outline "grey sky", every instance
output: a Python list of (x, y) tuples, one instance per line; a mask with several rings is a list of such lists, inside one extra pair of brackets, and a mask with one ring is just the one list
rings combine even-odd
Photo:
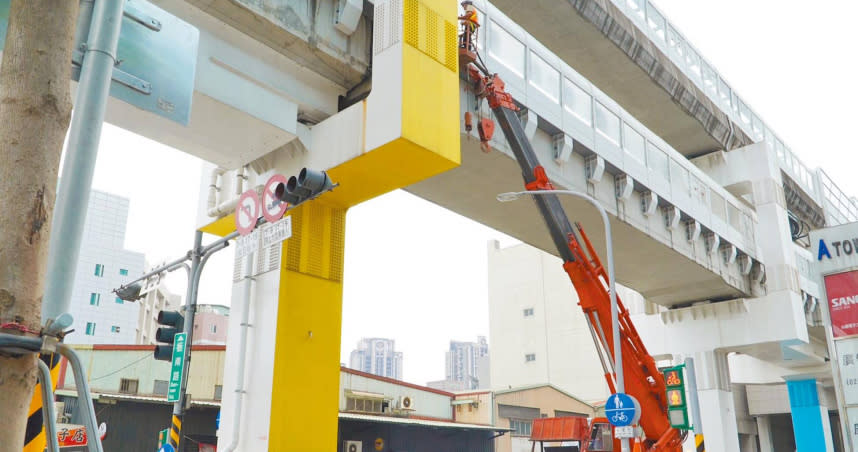
[[(716, 2), (697, 0), (659, 0), (656, 4), (769, 126), (811, 167), (821, 166), (850, 196), (858, 193), (853, 157), (854, 105), (858, 104), (854, 51), (851, 47), (858, 2), (820, 1), (813, 4), (764, 0), (723, 0)], [(404, 354), (404, 379), (417, 383), (444, 378), (444, 353), (450, 339), (469, 340), (488, 333), (486, 264), (486, 241), (503, 235), (404, 192), (395, 192), (351, 209), (347, 224), (342, 363), (361, 336), (393, 337)], [(146, 253), (150, 263), (176, 257), (191, 247), (200, 176), (200, 160), (145, 139), (106, 125), (93, 187), (131, 198), (126, 247)], [(200, 302), (228, 304), (232, 253), (231, 248), (212, 259), (203, 277)], [(184, 294), (184, 275), (168, 280), (172, 290)], [(515, 242), (504, 237), (504, 245)]]

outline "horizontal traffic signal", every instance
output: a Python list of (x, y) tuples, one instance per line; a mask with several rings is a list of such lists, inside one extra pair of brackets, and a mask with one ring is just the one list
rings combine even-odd
[(285, 185), (281, 184), (275, 189), (275, 196), (282, 201), (294, 206), (313, 198), (333, 188), (333, 184), (326, 172), (311, 170), (307, 168), (303, 168), (299, 173), (299, 175), (290, 177)]

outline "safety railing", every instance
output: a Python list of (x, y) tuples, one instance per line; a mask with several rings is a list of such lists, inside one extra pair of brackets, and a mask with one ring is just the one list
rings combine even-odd
[[(87, 446), (89, 452), (104, 452), (98, 432), (95, 412), (85, 372), (81, 362), (74, 350), (64, 343), (58, 342), (55, 337), (46, 335), (39, 338), (0, 333), (0, 349), (7, 353), (22, 354), (47, 354), (58, 353), (67, 359), (73, 371), (77, 384), (78, 398), (84, 402), (80, 405), (84, 412), (84, 423), (87, 434)], [(38, 360), (39, 371), (38, 375), (42, 396), (42, 411), (47, 441), (47, 451), (52, 452), (60, 452), (57, 433), (53, 386), (49, 368), (42, 360)]]
[[(735, 91), (714, 68), (690, 43), (650, 0), (610, 0), (635, 23), (639, 29), (667, 55), (675, 65), (679, 68), (749, 136), (758, 142), (765, 141), (770, 150), (776, 153), (781, 169), (815, 201), (824, 207), (827, 225), (831, 226), (851, 221), (858, 221), (858, 203), (845, 195), (820, 169), (814, 170), (808, 168)], [(820, 186), (816, 180), (816, 174), (825, 179), (827, 186)]]
[(525, 103), (527, 108), (592, 150), (650, 190), (745, 252), (754, 255), (756, 249), (754, 212), (663, 140), (643, 125), (616, 103), (496, 8), (489, 3), (476, 2), (481, 26), (476, 44), (485, 56), (486, 64), (500, 75), (513, 97)]

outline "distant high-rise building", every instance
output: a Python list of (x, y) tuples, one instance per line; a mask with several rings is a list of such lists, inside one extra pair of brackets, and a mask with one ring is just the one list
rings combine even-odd
[(129, 205), (129, 199), (99, 191), (92, 191), (87, 209), (84, 229), (72, 293), (70, 312), (74, 320), (72, 327), (75, 331), (67, 338), (67, 342), (81, 344), (135, 344), (140, 304), (125, 302), (117, 297), (112, 290), (142, 274), (144, 266), (144, 254), (124, 249), (124, 244)]
[(356, 370), (399, 380), (402, 380), (402, 365), (403, 357), (402, 352), (395, 352), (395, 341), (391, 339), (379, 338), (363, 338), (358, 343), (356, 349), (351, 352), (350, 359), (350, 368)]
[(445, 356), (446, 366), (446, 379), (427, 383), (429, 387), (450, 391), (489, 388), (489, 347), (485, 336), (478, 336), (477, 342), (450, 341), (450, 347)]

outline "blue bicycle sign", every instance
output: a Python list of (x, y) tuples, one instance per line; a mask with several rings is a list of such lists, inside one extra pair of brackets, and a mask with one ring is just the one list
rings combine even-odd
[(616, 393), (609, 396), (606, 402), (605, 408), (606, 416), (611, 424), (616, 427), (623, 427), (635, 424), (639, 421), (640, 415), (640, 406), (637, 400), (632, 396), (622, 393)]

